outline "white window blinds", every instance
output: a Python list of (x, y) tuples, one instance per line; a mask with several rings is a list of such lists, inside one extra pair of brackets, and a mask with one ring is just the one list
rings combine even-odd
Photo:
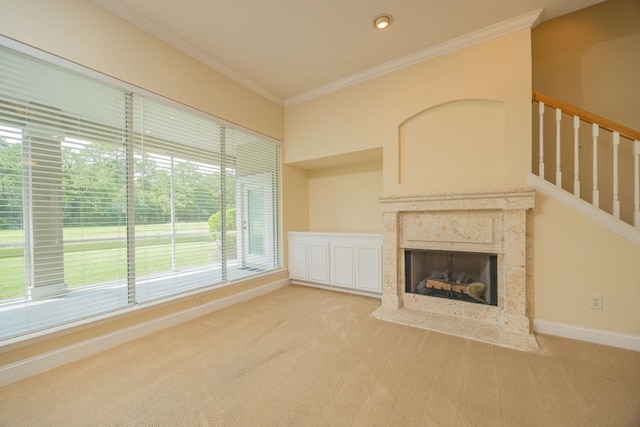
[(227, 213), (229, 220), (227, 234), (229, 238), (225, 247), (227, 258), (236, 268), (228, 269), (233, 279), (251, 271), (260, 271), (273, 269), (280, 265), (280, 255), (278, 241), (278, 199), (279, 175), (272, 165), (280, 163), (278, 147), (272, 144), (264, 144), (253, 135), (229, 129), (226, 136), (227, 152), (225, 163), (227, 186), (229, 190), (226, 194)]
[(2, 48), (0, 64), (0, 125), (3, 129), (1, 163), (10, 170), (10, 187), (3, 186), (0, 203), (10, 211), (0, 231), (3, 273), (0, 282), (2, 333), (8, 335), (46, 327), (124, 307), (130, 303), (126, 281), (127, 276), (125, 234), (126, 214), (125, 125), (126, 114), (123, 91), (24, 55)]
[(135, 173), (136, 275), (138, 287), (137, 295), (138, 301), (146, 301), (195, 288), (222, 282), (220, 243), (221, 237), (218, 231), (209, 231), (209, 218), (221, 209), (221, 142), (221, 125), (193, 114), (185, 113), (155, 101), (136, 96), (134, 100), (134, 153)]
[(99, 315), (201, 288), (210, 287), (280, 267), (279, 218), (279, 146), (256, 134), (233, 127), (202, 114), (192, 113), (0, 46), (0, 270), (0, 340)]

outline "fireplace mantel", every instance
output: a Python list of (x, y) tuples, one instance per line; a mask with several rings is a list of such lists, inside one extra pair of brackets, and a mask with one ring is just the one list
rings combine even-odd
[[(534, 205), (535, 192), (532, 188), (484, 193), (404, 196), (388, 196), (380, 199), (384, 225), (383, 248), (383, 278), (382, 305), (375, 313), (377, 318), (523, 350), (539, 349), (532, 331), (533, 298), (532, 285), (532, 247), (531, 212)], [(405, 292), (405, 249), (441, 250), (495, 254), (498, 259), (498, 306), (477, 304)]]

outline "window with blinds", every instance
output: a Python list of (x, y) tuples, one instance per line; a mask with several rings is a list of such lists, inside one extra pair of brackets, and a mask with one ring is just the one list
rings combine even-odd
[(279, 268), (279, 145), (266, 138), (199, 113), (192, 112), (4, 47), (0, 47), (0, 271), (0, 339), (18, 336), (199, 289), (214, 286)]

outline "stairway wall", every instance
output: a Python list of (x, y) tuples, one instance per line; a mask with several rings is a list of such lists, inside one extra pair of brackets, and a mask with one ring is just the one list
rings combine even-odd
[[(586, 328), (618, 334), (631, 334), (640, 343), (640, 268), (640, 247), (588, 219), (550, 198), (539, 193), (534, 211), (534, 258), (535, 320), (556, 323), (571, 328)], [(588, 8), (541, 24), (532, 31), (532, 68), (533, 88), (538, 92), (577, 106), (635, 129), (640, 129), (640, 88), (637, 84), (637, 72), (640, 61), (640, 3), (636, 0), (610, 0)], [(604, 310), (588, 309), (588, 297), (592, 294), (603, 295)], [(551, 155), (547, 168), (553, 173), (554, 160), (552, 148), (545, 151)], [(566, 179), (571, 179), (571, 164), (562, 163), (570, 170)], [(604, 169), (610, 170), (610, 163), (603, 162)], [(583, 151), (592, 146), (584, 144)], [(621, 191), (632, 191), (621, 187)]]
[(634, 129), (640, 129), (640, 87), (637, 83), (638, 68), (640, 64), (640, 4), (637, 0), (609, 0), (584, 9), (543, 23), (532, 30), (532, 72), (533, 88), (543, 94), (576, 106)]
[[(535, 319), (588, 328), (640, 336), (640, 262), (640, 246), (609, 230), (549, 197), (537, 193), (534, 212), (534, 273)], [(589, 295), (602, 295), (604, 304), (602, 311), (588, 308)]]

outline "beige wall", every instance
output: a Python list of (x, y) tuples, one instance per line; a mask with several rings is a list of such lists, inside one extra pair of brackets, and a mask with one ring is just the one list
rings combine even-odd
[[(308, 172), (307, 170), (285, 164), (283, 167), (283, 178), (282, 195), (283, 199), (284, 237), (285, 247), (287, 242), (287, 232), (292, 231), (309, 231), (309, 199)], [(286, 249), (283, 255), (285, 264), (288, 256)]]
[[(0, 0), (0, 30), (3, 35), (103, 73), (279, 140), (283, 139), (283, 108), (242, 86), (138, 29), (87, 0)], [(128, 314), (70, 329), (50, 335), (0, 347), (0, 366), (14, 362), (184, 310), (288, 277), (288, 272), (282, 271), (269, 276), (210, 291), (195, 297), (189, 297), (151, 307), (145, 307)], [(287, 193), (306, 193), (306, 173), (297, 173), (291, 168), (285, 167), (282, 174), (284, 180), (283, 187)], [(290, 215), (295, 226), (307, 223), (307, 209), (297, 209), (297, 202), (289, 206), (291, 199), (283, 198), (284, 215)]]
[[(326, 95), (285, 109), (285, 162), (304, 162), (310, 159), (382, 147), (384, 152), (383, 195), (401, 194), (484, 191), (525, 186), (530, 162), (531, 118), (530, 96), (531, 86), (530, 31), (526, 29), (496, 38)], [(434, 116), (428, 112), (437, 112), (437, 121), (441, 125), (436, 132), (425, 131), (426, 127), (409, 130), (410, 136), (400, 141), (402, 124), (415, 117)], [(455, 154), (467, 151), (482, 152), (483, 146), (497, 155), (487, 167)], [(495, 120), (487, 129), (477, 118), (478, 111)], [(402, 162), (409, 163), (412, 171), (401, 171)], [(474, 107), (491, 105), (494, 112)], [(408, 144), (410, 149), (402, 151)], [(378, 212), (370, 212), (377, 217)]]
[(314, 231), (339, 232), (382, 232), (382, 215), (379, 211), (379, 199), (382, 195), (382, 161), (371, 161), (367, 162), (310, 170), (308, 174), (309, 178), (309, 229)]
[[(534, 213), (534, 270), (535, 318), (543, 320), (590, 328), (640, 335), (640, 262), (640, 247), (559, 203), (554, 200), (539, 194), (536, 198), (536, 205)], [(588, 298), (590, 294), (603, 295), (603, 310), (588, 309)]]
[[(285, 109), (285, 163), (313, 166), (309, 171), (309, 226), (312, 231), (357, 231), (380, 232), (382, 228), (377, 199), (382, 195), (401, 194), (491, 191), (500, 188), (518, 188), (526, 186), (526, 176), (530, 162), (530, 93), (531, 87), (530, 30), (521, 30), (367, 81)], [(345, 163), (347, 158), (352, 164), (361, 163), (360, 156), (381, 150), (383, 169), (353, 173)], [(325, 167), (318, 168), (313, 159), (330, 159)], [(479, 161), (486, 156), (484, 165)]]
[[(640, 335), (640, 311), (636, 308), (640, 302), (640, 248), (621, 237), (608, 231), (550, 199), (538, 196), (534, 210), (535, 282), (535, 318), (543, 320), (590, 328)], [(640, 129), (640, 86), (637, 82), (640, 64), (640, 4), (637, 0), (609, 0), (591, 7), (541, 24), (532, 31), (533, 86), (537, 91), (636, 129)], [(611, 137), (599, 144), (600, 179), (602, 208), (611, 212)], [(632, 165), (621, 165), (621, 194), (632, 192)], [(591, 166), (591, 146), (588, 134), (582, 136), (581, 165)], [(600, 311), (587, 309), (587, 299), (590, 294), (604, 295), (604, 309)], [(552, 179), (555, 162), (553, 145), (546, 147), (547, 178)], [(563, 165), (572, 174), (572, 151), (570, 147), (562, 152)], [(582, 183), (582, 194), (590, 201), (591, 179), (589, 175)], [(622, 217), (630, 221), (632, 207), (628, 201), (622, 208)], [(620, 146), (621, 156), (631, 154), (631, 145)], [(563, 180), (564, 188), (572, 192), (571, 178)], [(547, 127), (553, 131), (552, 118)]]

